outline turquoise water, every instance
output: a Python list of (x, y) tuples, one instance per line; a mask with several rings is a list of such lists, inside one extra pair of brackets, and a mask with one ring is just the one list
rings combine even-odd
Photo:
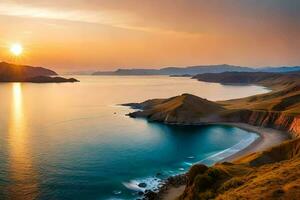
[(141, 182), (147, 182), (147, 188), (153, 188), (165, 177), (186, 171), (192, 163), (200, 161), (207, 164), (212, 164), (218, 160), (237, 151), (253, 141), (257, 135), (234, 127), (217, 125), (209, 126), (171, 126), (154, 123), (149, 123), (145, 120), (128, 118), (125, 114), (131, 111), (128, 107), (117, 106), (122, 103), (137, 102), (156, 97), (160, 98), (173, 96), (183, 93), (191, 93), (212, 100), (222, 100), (266, 92), (266, 89), (255, 86), (224, 86), (212, 83), (205, 83), (183, 78), (173, 78), (160, 76), (144, 77), (101, 77), (79, 76), (80, 83), (53, 84), (7, 83), (0, 83), (0, 199), (92, 199), (133, 199), (138, 198), (137, 192), (142, 189), (136, 185)]

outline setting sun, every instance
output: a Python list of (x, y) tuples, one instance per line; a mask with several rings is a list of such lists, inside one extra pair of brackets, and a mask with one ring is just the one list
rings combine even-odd
[(20, 56), (23, 52), (23, 46), (21, 44), (17, 43), (13, 44), (12, 44), (10, 48), (10, 52), (15, 56)]

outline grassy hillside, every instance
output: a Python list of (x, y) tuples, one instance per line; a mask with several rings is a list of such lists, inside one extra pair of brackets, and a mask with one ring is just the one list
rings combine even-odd
[(293, 84), (287, 88), (281, 89), (281, 88), (272, 92), (266, 94), (258, 95), (253, 96), (245, 98), (226, 101), (220, 102), (225, 108), (230, 109), (241, 109), (258, 110), (276, 112), (282, 112), (286, 114), (296, 115), (300, 115), (300, 84)]
[(178, 199), (182, 200), (213, 199), (225, 200), (252, 199), (285, 199), (290, 200), (295, 199), (299, 199), (300, 195), (300, 139), (296, 139), (284, 143), (280, 145), (259, 153), (255, 153), (240, 159), (233, 163), (221, 163), (209, 168), (204, 167), (201, 165), (196, 165), (191, 168), (188, 174), (188, 182), (185, 191)]

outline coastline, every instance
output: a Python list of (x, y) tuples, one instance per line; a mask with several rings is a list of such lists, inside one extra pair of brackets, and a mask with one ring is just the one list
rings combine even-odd
[(249, 145), (242, 149), (236, 153), (221, 160), (218, 162), (224, 162), (226, 161), (231, 162), (241, 157), (255, 152), (262, 151), (271, 147), (274, 146), (281, 144), (282, 142), (287, 140), (291, 138), (290, 134), (288, 132), (282, 131), (276, 129), (263, 127), (256, 126), (244, 123), (215, 123), (215, 124), (232, 126), (235, 127), (251, 132), (258, 134), (259, 136), (256, 140)]
[[(235, 127), (251, 132), (255, 133), (260, 136), (253, 142), (249, 145), (237, 152), (217, 162), (232, 162), (236, 160), (245, 155), (264, 150), (276, 145), (278, 145), (287, 140), (291, 138), (290, 134), (287, 132), (269, 128), (254, 126), (249, 124), (243, 123), (233, 123), (222, 122), (218, 123), (211, 123), (209, 124), (222, 125), (226, 125)], [(159, 191), (159, 195), (158, 199), (167, 200), (173, 200), (181, 194), (182, 194), (185, 188), (185, 185), (179, 185), (174, 186), (169, 184), (165, 190), (160, 192)]]

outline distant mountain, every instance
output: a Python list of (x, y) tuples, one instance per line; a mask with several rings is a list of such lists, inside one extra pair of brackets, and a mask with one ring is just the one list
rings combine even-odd
[(2, 82), (19, 81), (23, 81), (29, 78), (40, 76), (53, 76), (57, 75), (57, 73), (51, 70), (45, 68), (39, 67), (35, 67), (23, 65), (17, 65), (4, 62), (1, 62), (0, 65), (0, 81)]
[(300, 85), (300, 71), (298, 72), (279, 73), (263, 72), (251, 72), (253, 73), (245, 72), (231, 72), (217, 73), (219, 74), (214, 73), (200, 74), (192, 77), (195, 79), (206, 82), (214, 82), (224, 84), (254, 84), (263, 85), (271, 88), (276, 87), (282, 87), (289, 86), (296, 83)]
[(159, 69), (119, 69), (115, 71), (105, 72), (96, 72), (92, 74), (94, 75), (193, 75), (207, 73), (220, 73), (228, 71), (247, 72), (251, 72), (255, 70), (247, 67), (243, 67), (230, 65), (223, 64), (225, 65), (216, 65), (198, 66), (182, 67), (184, 68), (174, 67), (170, 67)]
[(159, 69), (119, 69), (115, 71), (106, 71), (108, 72), (99, 71), (92, 74), (93, 75), (116, 75), (120, 76), (125, 75), (159, 75), (184, 76), (201, 74), (208, 73), (212, 73), (235, 72), (271, 72), (278, 73), (291, 72), (300, 71), (300, 66), (288, 67), (270, 67), (254, 68), (238, 66), (224, 64), (222, 65), (209, 65), (197, 66), (181, 67), (183, 68), (177, 67), (170, 67)]
[(286, 66), (282, 67), (265, 67), (257, 71), (264, 72), (271, 72), (278, 73), (293, 72), (300, 71), (300, 66), (293, 66), (287, 67), (289, 66)]

